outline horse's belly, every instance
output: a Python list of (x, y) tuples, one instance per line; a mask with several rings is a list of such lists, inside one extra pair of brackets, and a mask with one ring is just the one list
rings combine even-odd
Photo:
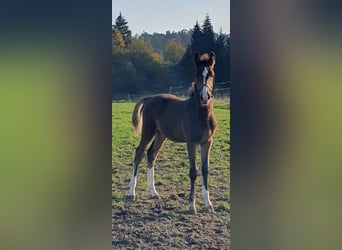
[(181, 143), (185, 142), (185, 138), (183, 137), (177, 137), (170, 135), (172, 136), (167, 136), (167, 138), (174, 142), (178, 142)]
[(185, 142), (185, 138), (182, 130), (179, 124), (165, 124), (158, 122), (157, 123), (157, 129), (169, 139), (172, 141), (177, 142)]
[(193, 130), (190, 132), (189, 133), (187, 137), (187, 141), (188, 141), (199, 144), (206, 142), (207, 142), (210, 137), (213, 136), (213, 130), (212, 130), (208, 128), (203, 128), (202, 130), (198, 130), (198, 131)]
[(173, 132), (169, 130), (170, 131), (162, 131), (162, 132), (166, 137), (172, 141), (177, 142), (185, 142), (185, 139), (182, 133)]

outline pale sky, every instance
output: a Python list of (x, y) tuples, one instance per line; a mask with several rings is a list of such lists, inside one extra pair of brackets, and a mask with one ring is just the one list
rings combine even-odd
[(144, 31), (150, 33), (164, 33), (168, 30), (177, 32), (183, 29), (192, 29), (197, 20), (201, 26), (206, 15), (208, 13), (215, 32), (218, 33), (222, 27), (222, 33), (230, 33), (230, 0), (170, 0), (166, 1), (156, 0), (112, 0), (112, 14), (113, 24), (114, 21), (121, 11), (124, 18), (128, 21), (128, 25), (133, 35), (140, 34)]

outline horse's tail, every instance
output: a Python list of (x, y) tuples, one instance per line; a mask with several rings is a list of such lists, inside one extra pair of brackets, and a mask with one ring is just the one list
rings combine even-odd
[(140, 134), (142, 126), (142, 110), (143, 112), (145, 102), (151, 98), (152, 98), (151, 96), (147, 96), (139, 99), (134, 108), (134, 109), (132, 117), (132, 123), (134, 131), (136, 135)]

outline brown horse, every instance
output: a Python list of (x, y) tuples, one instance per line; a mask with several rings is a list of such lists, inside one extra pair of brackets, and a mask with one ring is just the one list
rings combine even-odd
[(157, 155), (164, 142), (167, 138), (175, 142), (186, 142), (190, 166), (189, 174), (191, 182), (189, 201), (189, 206), (190, 212), (196, 213), (194, 189), (194, 186), (197, 175), (196, 162), (196, 149), (200, 144), (201, 150), (201, 162), (203, 183), (202, 186), (202, 195), (204, 199), (206, 208), (213, 210), (213, 206), (209, 199), (208, 184), (208, 170), (210, 150), (213, 142), (213, 138), (217, 125), (213, 110), (213, 101), (212, 90), (214, 82), (214, 74), (215, 56), (214, 52), (202, 55), (196, 54), (194, 60), (196, 73), (195, 74), (195, 81), (190, 89), (190, 97), (185, 100), (170, 94), (160, 94), (141, 98), (136, 104), (133, 112), (132, 121), (133, 126), (136, 133), (142, 132), (141, 141), (135, 152), (133, 175), (130, 184), (129, 197), (134, 200), (138, 166), (143, 157), (146, 146), (154, 137), (153, 141), (147, 152), (148, 168), (148, 185), (153, 198), (159, 198), (154, 183), (154, 166)]

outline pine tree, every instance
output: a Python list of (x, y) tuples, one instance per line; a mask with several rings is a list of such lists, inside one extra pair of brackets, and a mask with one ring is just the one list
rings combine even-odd
[(225, 52), (227, 48), (227, 38), (225, 34), (224, 35), (221, 28), (220, 31), (220, 32), (215, 42), (215, 47), (214, 49), (217, 55), (223, 55)]
[(127, 25), (128, 23), (124, 17), (122, 16), (121, 11), (119, 15), (116, 19), (115, 24), (114, 31), (116, 30), (120, 31), (121, 34), (126, 46), (130, 44), (132, 39), (132, 33), (129, 29), (128, 25)]
[(216, 35), (213, 30), (213, 27), (210, 20), (209, 15), (206, 15), (205, 19), (203, 22), (202, 29), (199, 25), (197, 21), (192, 31), (191, 36), (191, 44), (187, 48), (181, 60), (177, 64), (174, 69), (177, 74), (174, 74), (181, 80), (187, 79), (192, 81), (194, 72), (193, 60), (194, 56), (197, 52), (201, 54), (211, 52), (209, 51), (214, 51), (216, 55), (215, 78), (216, 81), (230, 81), (230, 38), (225, 34), (223, 34), (221, 30), (219, 35)]
[(199, 25), (197, 21), (192, 31), (191, 40), (191, 52), (194, 54), (198, 52), (198, 53), (202, 53), (203, 49), (204, 49), (203, 42), (203, 34)]
[(208, 51), (214, 50), (214, 42), (215, 44), (214, 36), (213, 25), (212, 27), (211, 21), (208, 14), (207, 14), (204, 21), (202, 26), (203, 38), (203, 42), (205, 50)]

